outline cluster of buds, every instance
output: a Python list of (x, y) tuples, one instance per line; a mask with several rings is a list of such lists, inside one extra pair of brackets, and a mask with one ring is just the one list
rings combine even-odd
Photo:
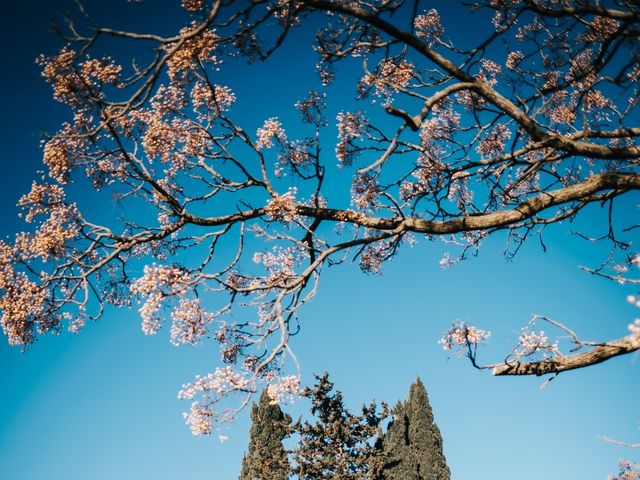
[(451, 328), (445, 332), (438, 343), (441, 344), (444, 350), (449, 350), (456, 349), (456, 354), (461, 354), (463, 350), (471, 347), (475, 347), (481, 343), (487, 342), (491, 335), (491, 333), (471, 325), (468, 325), (463, 322), (453, 322)]

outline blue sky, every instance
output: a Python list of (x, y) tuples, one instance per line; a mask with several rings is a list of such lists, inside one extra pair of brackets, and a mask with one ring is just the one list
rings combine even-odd
[[(585, 337), (596, 340), (621, 337), (638, 311), (626, 303), (625, 296), (636, 291), (585, 274), (577, 266), (597, 264), (605, 252), (569, 235), (563, 226), (549, 232), (547, 254), (534, 242), (527, 244), (513, 261), (507, 262), (500, 254), (506, 239), (498, 235), (487, 242), (477, 257), (444, 271), (437, 264), (446, 249), (442, 244), (423, 242), (404, 250), (387, 265), (382, 276), (366, 276), (354, 265), (325, 269), (317, 297), (301, 311), (302, 333), (292, 341), (301, 361), (304, 382), (311, 382), (313, 373), (328, 372), (353, 408), (373, 398), (393, 403), (406, 396), (410, 383), (419, 375), (427, 386), (436, 419), (441, 429), (453, 479), (472, 479), (606, 478), (623, 455), (638, 460), (638, 454), (600, 441), (600, 435), (638, 442), (639, 355), (621, 357), (587, 370), (565, 373), (541, 391), (542, 378), (495, 378), (444, 352), (436, 342), (453, 320), (468, 321), (493, 332), (492, 341), (482, 353), (487, 362), (496, 361), (514, 345), (521, 327), (536, 312), (568, 324)], [(236, 479), (249, 433), (247, 413), (226, 431), (229, 441), (192, 437), (180, 414), (189, 407), (175, 398), (180, 385), (219, 366), (217, 346), (206, 343), (198, 348), (173, 348), (164, 329), (157, 337), (144, 337), (136, 309), (114, 311), (79, 334), (43, 338), (25, 354), (0, 342), (0, 480)], [(0, 157), (5, 173), (1, 181), (2, 235), (12, 236), (20, 227), (14, 206), (41, 168), (39, 131), (54, 131), (65, 118), (66, 109), (52, 101), (33, 59), (41, 52), (53, 53), (59, 41), (45, 31), (50, 20), (71, 7), (71, 3), (28, 0), (5, 5), (0, 30), (3, 61), (0, 94), (3, 107), (0, 130), (4, 147)], [(297, 48), (275, 58), (271, 66), (257, 66), (255, 77), (274, 87), (268, 98), (239, 71), (228, 73), (229, 83), (237, 87), (239, 112), (247, 111), (247, 131), (253, 131), (266, 118), (291, 108), (280, 99), (290, 88), (282, 79), (309, 80), (291, 65), (315, 62), (312, 54)], [(117, 10), (102, 12), (107, 22), (133, 22), (117, 12), (133, 11), (132, 18), (144, 18), (144, 5), (131, 5), (119, 0)], [(637, 195), (621, 204), (621, 219), (637, 218)], [(596, 207), (586, 210), (582, 226), (596, 224), (605, 217)], [(294, 416), (307, 408), (302, 401), (289, 408)], [(158, 15), (157, 27), (166, 28), (171, 17)], [(454, 31), (463, 32), (468, 24), (444, 24)], [(250, 107), (258, 100), (259, 107), (249, 119)]]

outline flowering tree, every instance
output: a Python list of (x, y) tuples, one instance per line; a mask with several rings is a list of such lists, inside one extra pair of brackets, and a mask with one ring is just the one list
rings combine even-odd
[[(56, 99), (71, 108), (70, 120), (42, 144), (47, 172), (18, 203), (30, 228), (0, 246), (0, 321), (10, 344), (26, 347), (47, 332), (80, 331), (86, 320), (100, 318), (106, 305), (127, 306), (139, 299), (143, 332), (154, 335), (168, 318), (172, 343), (194, 345), (210, 334), (218, 341), (225, 366), (184, 386), (179, 396), (194, 401), (186, 417), (195, 434), (210, 433), (214, 422), (228, 420), (265, 383), (272, 400), (299, 393), (298, 375), (284, 375), (285, 364), (298, 364), (289, 340), (299, 329), (299, 308), (315, 294), (323, 267), (355, 257), (365, 272), (378, 272), (403, 244), (440, 238), (457, 246), (457, 254), (442, 259), (443, 267), (455, 263), (479, 248), (485, 236), (507, 230), (513, 255), (525, 240), (556, 224), (572, 222), (589, 204), (601, 204), (609, 214), (599, 241), (609, 242), (612, 254), (590, 272), (623, 283), (636, 283), (640, 256), (630, 241), (637, 225), (619, 225), (613, 222), (616, 199), (640, 189), (639, 158), (640, 7), (629, 1), (593, 2), (562, 0), (485, 0), (469, 6), (484, 27), (473, 41), (450, 36), (437, 11), (416, 2), (384, 0), (367, 1), (291, 0), (238, 2), (182, 0), (183, 21), (172, 35), (117, 30), (69, 21), (62, 29), (67, 43), (58, 53), (37, 59)], [(287, 132), (276, 111), (254, 132), (234, 113), (235, 89), (218, 81), (219, 73), (239, 57), (266, 63), (302, 27), (317, 30), (313, 47), (318, 56), (318, 86), (296, 102), (301, 123)], [(573, 337), (581, 351), (565, 354), (541, 332), (526, 330), (507, 361), (489, 366), (499, 375), (552, 374), (593, 364), (640, 349), (640, 325), (631, 323), (628, 336), (606, 342), (586, 342), (561, 323), (550, 321)], [(325, 115), (337, 64), (355, 59), (363, 67), (352, 85), (362, 107), (337, 114), (337, 138), (325, 138), (334, 121)], [(116, 198), (126, 215), (111, 218), (94, 214), (73, 200), (69, 182)], [(489, 333), (458, 323), (442, 338), (445, 348), (462, 347), (476, 365), (476, 347)], [(350, 183), (351, 201), (327, 199), (326, 184), (346, 181)], [(244, 399), (229, 406), (222, 401), (238, 391)]]

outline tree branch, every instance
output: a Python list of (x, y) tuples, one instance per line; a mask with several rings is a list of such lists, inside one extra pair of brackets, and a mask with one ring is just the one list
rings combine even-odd
[(614, 357), (634, 352), (640, 350), (640, 335), (634, 334), (596, 346), (589, 351), (570, 355), (559, 356), (541, 361), (529, 362), (506, 363), (494, 365), (492, 372), (494, 376), (515, 375), (534, 375), (539, 376), (547, 374), (556, 373), (587, 367), (606, 361)]

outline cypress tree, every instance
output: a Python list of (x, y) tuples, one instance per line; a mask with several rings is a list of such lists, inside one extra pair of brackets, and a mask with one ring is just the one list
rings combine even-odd
[(278, 404), (272, 404), (267, 392), (263, 391), (258, 404), (254, 403), (251, 413), (252, 424), (250, 432), (250, 439), (248, 450), (243, 459), (242, 468), (239, 480), (284, 480), (288, 478), (290, 466), (287, 453), (282, 443), (283, 439), (290, 434), (291, 417), (283, 413)]
[(411, 385), (408, 399), (404, 402), (399, 402), (393, 410), (393, 420), (389, 425), (383, 441), (386, 460), (384, 471), (385, 478), (389, 480), (450, 480), (450, 472), (443, 451), (443, 444), (440, 432), (434, 420), (426, 389), (419, 378)]

